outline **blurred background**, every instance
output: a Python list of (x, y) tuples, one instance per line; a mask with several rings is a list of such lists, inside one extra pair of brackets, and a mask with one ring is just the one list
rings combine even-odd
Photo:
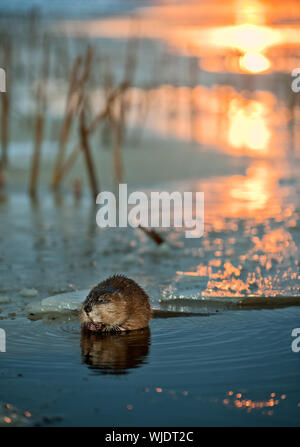
[[(2, 160), (11, 159), (11, 167), (29, 169), (33, 143), (37, 132), (36, 115), (42, 114), (42, 158), (48, 164), (57, 157), (57, 142), (61, 133), (62, 121), (66, 116), (67, 101), (71, 74), (77, 56), (83, 58), (77, 72), (78, 78), (85, 65), (87, 70), (84, 88), (90, 115), (94, 116), (102, 110), (113, 89), (125, 82), (127, 87), (110, 103), (118, 121), (121, 113), (122, 127), (120, 146), (128, 146), (126, 181), (150, 182), (171, 177), (175, 179), (206, 174), (207, 170), (215, 174), (230, 167), (245, 166), (245, 159), (256, 166), (255, 173), (269, 172), (264, 175), (251, 175), (253, 181), (270, 178), (270, 160), (299, 158), (299, 96), (292, 91), (292, 70), (299, 65), (299, 6), (297, 1), (188, 1), (183, 3), (175, 1), (95, 1), (77, 2), (15, 1), (1, 2), (1, 66), (7, 71), (7, 95), (2, 95)], [(95, 152), (115, 145), (110, 117), (105, 117), (93, 133)], [(69, 154), (71, 137), (78, 138), (76, 125), (70, 126), (62, 152)], [(197, 146), (196, 155), (202, 166), (192, 167), (184, 151), (194, 151), (192, 146)], [(98, 172), (105, 184), (111, 187), (107, 169)], [(172, 168), (162, 167), (158, 158), (167, 159)], [(143, 162), (149, 164), (146, 173), (142, 166)], [(85, 54), (89, 44), (91, 55)], [(17, 181), (23, 176), (19, 171)]]

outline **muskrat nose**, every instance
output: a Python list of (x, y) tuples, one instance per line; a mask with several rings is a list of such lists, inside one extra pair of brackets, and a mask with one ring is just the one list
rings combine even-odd
[(87, 304), (84, 306), (84, 310), (87, 314), (91, 312), (92, 308), (93, 307), (89, 304)]

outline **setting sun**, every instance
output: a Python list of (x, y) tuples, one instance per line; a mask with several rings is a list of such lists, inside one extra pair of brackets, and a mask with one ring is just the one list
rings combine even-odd
[(219, 46), (233, 47), (233, 49), (237, 49), (244, 53), (249, 52), (260, 52), (267, 49), (267, 48), (280, 42), (281, 38), (280, 32), (265, 26), (261, 26), (250, 24), (241, 24), (243, 25), (215, 28), (211, 33), (212, 43)]

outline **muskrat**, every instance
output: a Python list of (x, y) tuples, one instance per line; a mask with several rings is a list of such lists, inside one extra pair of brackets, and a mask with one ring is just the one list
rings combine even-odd
[(89, 293), (82, 305), (80, 313), (80, 318), (82, 326), (90, 331), (111, 332), (127, 331), (141, 329), (147, 327), (152, 316), (152, 312), (150, 307), (149, 298), (145, 291), (133, 280), (121, 275), (114, 275), (96, 285)]
[(199, 313), (177, 312), (151, 309), (148, 295), (134, 280), (130, 279), (123, 275), (113, 275), (92, 288), (82, 305), (80, 312), (80, 319), (82, 328), (92, 332), (116, 332), (129, 331), (141, 329), (148, 327), (151, 318), (166, 318), (188, 316), (208, 316), (208, 313)]

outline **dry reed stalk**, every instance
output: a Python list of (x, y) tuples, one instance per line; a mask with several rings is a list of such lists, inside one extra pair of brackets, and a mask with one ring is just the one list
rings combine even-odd
[[(42, 112), (38, 106), (35, 127), (34, 152), (32, 162), (29, 190), (31, 196), (34, 197), (36, 194), (38, 180), (40, 161), (41, 149), (43, 138), (45, 117), (43, 111)], [(38, 97), (40, 94), (38, 92)]]
[(122, 123), (121, 120), (116, 120), (114, 124), (115, 141), (114, 143), (113, 156), (114, 176), (116, 185), (117, 184), (119, 184), (123, 182), (123, 164), (121, 154), (121, 152), (123, 141)]
[(87, 81), (88, 81), (91, 69), (92, 60), (93, 56), (93, 52), (92, 48), (88, 45), (83, 63), (83, 72), (81, 76), (78, 80), (77, 91), (77, 111), (80, 110), (83, 104), (83, 101), (86, 96), (85, 93), (85, 89)]
[(93, 49), (89, 46), (86, 51), (85, 58), (83, 62), (83, 71), (81, 77), (78, 77), (78, 73), (81, 65), (81, 58), (77, 58), (74, 63), (69, 84), (69, 93), (68, 93), (66, 110), (62, 128), (60, 137), (59, 148), (54, 170), (52, 181), (52, 187), (56, 189), (59, 183), (58, 178), (60, 177), (59, 173), (65, 156), (66, 147), (69, 136), (74, 115), (80, 107), (83, 99), (85, 86), (90, 73), (93, 54)]
[[(125, 68), (124, 80), (122, 84), (122, 89), (121, 89), (117, 99), (119, 100), (119, 111), (117, 119), (113, 116), (112, 107), (108, 107), (109, 118), (112, 128), (114, 136), (113, 158), (114, 174), (116, 184), (122, 183), (123, 179), (123, 172), (122, 151), (122, 147), (124, 143), (125, 136), (125, 132), (126, 114), (128, 111), (128, 107), (126, 99), (126, 94), (130, 85), (131, 85), (133, 75), (135, 68), (135, 64), (131, 61), (132, 55), (132, 51), (131, 47), (129, 48)], [(134, 65), (134, 68), (131, 66)]]
[[(120, 107), (119, 122), (116, 131), (116, 147), (120, 144), (120, 148), (115, 153), (119, 154), (119, 159), (121, 155), (121, 147), (125, 139), (126, 125), (126, 116), (129, 110), (130, 98), (127, 102), (128, 97), (128, 93), (130, 93), (129, 87), (133, 84), (133, 80), (135, 75), (137, 64), (137, 53), (138, 49), (139, 41), (138, 39), (129, 39), (128, 41), (127, 52), (125, 60), (124, 73), (123, 83), (127, 85), (120, 96)], [(136, 27), (135, 22), (133, 22), (131, 27)], [(116, 164), (120, 165), (120, 161)]]
[(106, 101), (106, 104), (103, 110), (98, 113), (91, 123), (89, 127), (89, 132), (94, 132), (101, 121), (108, 116), (111, 110), (116, 99), (127, 89), (129, 84), (126, 82), (122, 82), (119, 86), (115, 87), (109, 94)]
[[(79, 143), (75, 145), (75, 146), (65, 161), (60, 167), (60, 169), (56, 172), (55, 183), (55, 188), (59, 185), (63, 178), (72, 167), (76, 161), (79, 154), (80, 154), (81, 148), (81, 144)], [(95, 129), (97, 123), (106, 117), (108, 113), (106, 109), (105, 110), (101, 112), (91, 124), (87, 130), (88, 133), (92, 133)]]
[(109, 108), (109, 120), (110, 120), (114, 136), (113, 158), (114, 174), (116, 184), (122, 183), (123, 179), (123, 172), (122, 149), (125, 137), (125, 131), (126, 115), (128, 111), (128, 103), (126, 99), (126, 93), (129, 87), (132, 83), (136, 68), (137, 60), (137, 49), (138, 39), (128, 39), (127, 53), (125, 58), (124, 77), (123, 83), (124, 87), (119, 96), (119, 111), (117, 119), (114, 117), (111, 108)]
[(78, 143), (73, 149), (71, 153), (69, 155), (56, 174), (54, 188), (57, 188), (65, 176), (70, 170), (76, 161), (80, 152), (80, 143)]
[(114, 137), (113, 156), (113, 162), (115, 183), (118, 184), (122, 183), (123, 179), (123, 166), (121, 154), (121, 149), (122, 149), (124, 133), (123, 134), (124, 126), (124, 111), (123, 100), (124, 99), (120, 98), (119, 109), (120, 107), (118, 119), (114, 117), (111, 111), (110, 112), (109, 117), (111, 124), (113, 132)]
[(5, 184), (5, 175), (2, 161), (0, 159), (0, 188), (4, 186)]
[(137, 56), (139, 44), (139, 38), (135, 37), (130, 39), (130, 35), (134, 36), (139, 34), (139, 24), (134, 19), (130, 25), (131, 30), (128, 37), (126, 54), (125, 58), (124, 75), (124, 80), (130, 84), (132, 84), (134, 76), (136, 71), (137, 61)]
[[(121, 85), (112, 90), (110, 94), (106, 104), (103, 110), (97, 114), (88, 127), (87, 131), (90, 135), (95, 131), (97, 127), (102, 121), (104, 119), (108, 117), (113, 103), (117, 97), (123, 90), (127, 88), (127, 83), (122, 83)], [(78, 142), (70, 153), (65, 162), (61, 165), (60, 169), (56, 172), (55, 186), (57, 187), (65, 176), (75, 163), (80, 152), (81, 145)]]
[(44, 132), (45, 123), (46, 105), (46, 97), (47, 85), (49, 74), (50, 55), (49, 50), (49, 42), (47, 36), (45, 36), (44, 43), (44, 61), (42, 69), (42, 81), (38, 83), (37, 90), (36, 98), (37, 104), (37, 112), (35, 126), (34, 151), (33, 154), (30, 178), (29, 192), (32, 197), (36, 196), (40, 164), (41, 152), (42, 145)]
[(103, 80), (104, 90), (106, 94), (106, 99), (108, 99), (109, 94), (113, 88), (114, 82), (109, 59), (108, 58), (105, 65), (104, 78)]
[(88, 45), (85, 55), (85, 57), (83, 65), (83, 72), (81, 77), (79, 80), (79, 85), (78, 87), (82, 90), (86, 83), (89, 77), (90, 72), (91, 68), (92, 61), (93, 55), (93, 49), (89, 46)]
[(80, 113), (80, 117), (79, 134), (80, 138), (81, 148), (84, 153), (87, 168), (92, 194), (95, 200), (99, 192), (97, 179), (93, 163), (88, 137), (88, 130), (86, 124), (84, 108), (83, 106)]
[(1, 95), (2, 103), (2, 108), (1, 129), (1, 136), (2, 158), (2, 163), (5, 167), (6, 166), (8, 161), (7, 149), (8, 145), (8, 138), (9, 116), (9, 112), (10, 104), (9, 91), (8, 91)]
[[(114, 82), (110, 64), (109, 59), (107, 59), (105, 66), (104, 78), (103, 81), (104, 98), (106, 105), (107, 103), (110, 95), (113, 90), (114, 84)], [(111, 138), (111, 131), (110, 127), (111, 125), (107, 116), (104, 120), (100, 133), (101, 140), (103, 145), (105, 146), (109, 146)]]
[(12, 52), (10, 39), (7, 36), (4, 43), (4, 65), (6, 73), (6, 92), (1, 95), (1, 136), (2, 158), (2, 164), (4, 168), (8, 162), (8, 153), (7, 153), (9, 137), (9, 118), (10, 114), (11, 94), (11, 68)]
[(82, 193), (82, 183), (80, 179), (77, 178), (73, 181), (72, 188), (75, 200), (77, 202), (81, 199)]
[(142, 140), (143, 132), (145, 128), (145, 124), (152, 104), (157, 95), (155, 93), (154, 95), (152, 89), (156, 89), (158, 84), (160, 84), (160, 67), (161, 65), (159, 60), (155, 59), (153, 66), (153, 70), (152, 79), (148, 84), (149, 85), (144, 86), (143, 92), (144, 94), (141, 110), (139, 114), (139, 127), (133, 132), (133, 136), (131, 140), (131, 146), (138, 146)]
[(158, 245), (160, 245), (165, 242), (165, 241), (160, 234), (159, 234), (153, 229), (149, 229), (140, 225), (139, 226), (138, 228), (142, 230), (146, 235)]
[(59, 146), (54, 169), (52, 180), (52, 185), (55, 189), (56, 185), (58, 172), (62, 163), (64, 158), (66, 145), (69, 137), (70, 132), (74, 114), (76, 110), (77, 104), (77, 97), (76, 92), (78, 84), (78, 74), (82, 60), (80, 56), (75, 59), (71, 73), (69, 81), (69, 88), (67, 96), (65, 112), (63, 122), (61, 129), (59, 140)]
[(131, 139), (131, 144), (134, 148), (135, 147), (139, 145), (141, 141), (146, 122), (149, 112), (152, 100), (153, 101), (154, 96), (151, 90), (145, 89), (143, 92), (144, 96), (142, 102), (141, 110), (139, 112), (139, 125), (138, 129), (134, 132), (133, 136)]

